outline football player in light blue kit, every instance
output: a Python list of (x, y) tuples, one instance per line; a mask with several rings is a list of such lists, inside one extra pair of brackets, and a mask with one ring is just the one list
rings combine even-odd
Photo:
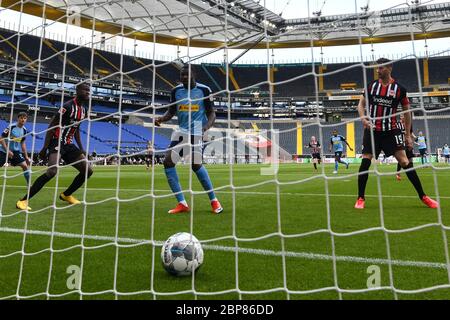
[(450, 146), (449, 148), (448, 144), (445, 144), (443, 148), (442, 149), (442, 153), (445, 159), (445, 163), (450, 164)]
[(216, 197), (213, 188), (210, 178), (206, 169), (202, 164), (202, 139), (205, 132), (212, 127), (215, 121), (216, 117), (210, 96), (211, 92), (210, 88), (195, 81), (193, 71), (190, 78), (188, 66), (184, 66), (181, 70), (180, 75), (180, 84), (172, 90), (170, 105), (166, 113), (161, 117), (155, 119), (155, 125), (160, 126), (162, 122), (167, 122), (176, 115), (178, 119), (179, 132), (172, 136), (172, 141), (166, 154), (164, 162), (165, 173), (170, 187), (178, 201), (178, 205), (167, 213), (174, 214), (189, 212), (190, 210), (183, 194), (175, 166), (180, 157), (186, 156), (191, 152), (183, 146), (192, 144), (191, 162), (192, 168), (203, 187), (208, 194), (210, 200), (213, 213), (218, 214), (224, 210)]
[(342, 155), (344, 151), (344, 147), (343, 143), (345, 143), (352, 152), (353, 150), (343, 136), (339, 135), (337, 130), (333, 130), (333, 134), (330, 140), (330, 146), (329, 151), (331, 151), (332, 147), (335, 154), (335, 169), (332, 174), (336, 174), (338, 173), (338, 169), (339, 163), (341, 163), (345, 165), (348, 170), (349, 164), (345, 161), (341, 159)]
[(421, 157), (421, 160), (422, 164), (426, 163), (427, 161), (427, 140), (422, 131), (420, 131), (418, 136), (416, 140), (416, 143), (418, 146)]
[(22, 168), (25, 179), (28, 185), (30, 178), (30, 172), (29, 170), (30, 160), (28, 156), (25, 142), (25, 138), (27, 133), (25, 126), (27, 119), (27, 113), (23, 112), (19, 112), (17, 119), (17, 123), (11, 125), (4, 130), (0, 138), (0, 166), (5, 165), (8, 161), (13, 166), (19, 166)]

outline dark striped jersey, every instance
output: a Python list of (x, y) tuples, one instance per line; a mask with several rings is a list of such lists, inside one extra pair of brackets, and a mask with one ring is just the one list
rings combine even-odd
[(77, 102), (76, 97), (67, 102), (60, 108), (58, 112), (61, 116), (61, 128), (56, 128), (53, 138), (61, 140), (61, 145), (71, 144), (74, 136), (76, 132), (79, 128), (81, 124), (80, 122), (86, 117), (86, 108), (81, 104)]
[(397, 110), (400, 105), (404, 106), (409, 104), (409, 101), (407, 97), (407, 90), (395, 80), (393, 78), (388, 85), (384, 86), (380, 80), (376, 80), (369, 85), (367, 89), (368, 102), (369, 106), (369, 114), (375, 131), (389, 131), (398, 129)]
[(312, 154), (320, 153), (320, 146), (321, 146), (319, 142), (317, 141), (315, 142), (310, 142), (309, 144), (309, 148), (312, 149)]

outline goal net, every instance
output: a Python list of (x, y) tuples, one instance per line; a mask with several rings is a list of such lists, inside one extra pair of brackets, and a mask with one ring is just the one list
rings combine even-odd
[[(335, 14), (336, 3), (287, 1), (201, 0), (35, 1), (13, 0), (0, 2), (0, 120), (3, 150), (0, 211), (0, 299), (273, 299), (448, 298), (450, 290), (449, 228), (450, 168), (444, 160), (442, 148), (449, 142), (449, 45), (432, 39), (448, 35), (449, 2), (433, 1), (374, 9), (362, 0)], [(397, 172), (395, 159), (373, 161), (366, 193), (366, 209), (360, 212), (353, 208), (357, 195), (364, 129), (357, 111), (359, 99), (377, 77), (376, 62), (381, 56), (393, 60), (393, 76), (406, 87), (410, 102), (414, 134), (426, 137), (425, 145), (415, 145), (414, 165), (426, 193), (441, 204), (438, 209), (427, 209), (419, 200), (404, 171)], [(184, 154), (177, 159), (176, 170), (190, 213), (167, 214), (178, 202), (166, 176), (168, 152), (174, 150), (182, 120), (188, 123), (188, 133), (207, 126), (207, 115), (199, 121), (196, 115), (208, 101), (215, 112), (215, 121), (199, 140), (203, 157), (195, 163), (207, 169), (216, 196), (225, 210), (220, 214), (211, 213), (210, 191), (191, 167), (196, 144), (188, 138), (183, 145)], [(204, 264), (192, 277), (173, 277), (161, 267), (161, 248), (166, 239), (179, 232), (189, 232), (199, 239), (204, 251)], [(85, 156), (70, 162), (71, 151), (49, 166), (50, 158), (38, 155), (50, 138), (57, 142), (56, 150), (65, 150), (60, 139), (51, 136), (74, 133), (73, 144), (77, 145), (78, 131)], [(346, 138), (342, 156), (343, 163), (335, 163), (335, 153), (330, 142), (334, 131)], [(85, 118), (75, 99), (79, 84), (89, 84)], [(72, 195), (81, 202), (73, 205), (60, 198), (76, 179), (86, 181)], [(185, 90), (187, 97), (176, 96), (174, 88), (181, 83), (182, 88), (209, 87), (203, 91)], [(30, 200), (33, 184), (44, 176), (49, 180)], [(175, 108), (176, 116), (158, 126), (154, 122)], [(20, 199), (28, 199), (29, 211), (16, 208)], [(393, 115), (377, 114), (375, 118), (385, 123)], [(20, 123), (20, 112), (26, 112), (25, 132)], [(310, 145), (312, 135), (321, 144), (317, 149)], [(179, 71), (188, 68), (185, 86)], [(319, 154), (321, 161), (313, 160), (312, 153)], [(74, 106), (60, 111), (71, 100)], [(294, 18), (289, 10), (299, 13)]]

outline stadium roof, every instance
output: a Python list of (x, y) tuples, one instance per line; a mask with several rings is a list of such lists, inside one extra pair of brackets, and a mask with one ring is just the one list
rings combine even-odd
[(109, 1), (101, 0), (90, 1), (86, 0), (56, 0), (36, 1), (4, 0), (1, 6), (41, 17), (43, 8), (48, 19), (63, 22), (69, 17), (69, 21), (89, 29), (95, 24), (96, 31), (112, 34), (123, 34), (128, 37), (142, 40), (168, 44), (215, 48), (222, 46), (226, 43), (231, 47), (240, 48), (266, 48), (268, 43), (271, 48), (284, 48), (318, 46), (347, 45), (360, 43), (360, 36), (362, 43), (375, 43), (446, 37), (450, 37), (450, 2), (372, 12), (330, 16), (315, 16), (310, 19), (285, 19), (260, 5), (253, 0), (116, 0)]

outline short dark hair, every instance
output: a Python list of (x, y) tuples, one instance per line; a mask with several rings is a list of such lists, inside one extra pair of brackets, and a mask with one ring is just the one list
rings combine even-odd
[[(185, 64), (180, 70), (180, 72), (185, 71), (189, 71), (189, 64)], [(190, 72), (192, 76), (193, 75), (195, 76), (196, 74), (193, 66), (191, 64), (191, 68)]]
[(25, 112), (19, 112), (17, 116), (17, 118), (26, 117), (28, 117), (28, 114)]
[(77, 90), (83, 86), (85, 85), (89, 87), (90, 87), (90, 84), (88, 82), (84, 81), (76, 85), (76, 90)]
[(386, 58), (380, 58), (375, 62), (379, 65), (384, 65), (388, 67), (393, 67), (393, 63), (392, 60), (390, 60)]

